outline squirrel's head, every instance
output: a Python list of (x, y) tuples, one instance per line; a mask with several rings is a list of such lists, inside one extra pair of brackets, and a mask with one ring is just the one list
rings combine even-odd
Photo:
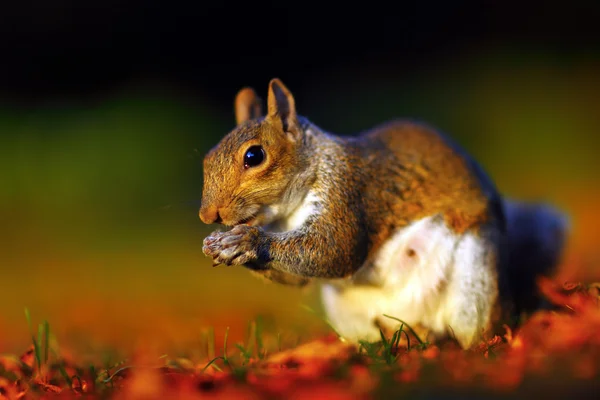
[(278, 217), (278, 206), (295, 176), (305, 168), (307, 160), (302, 151), (304, 133), (299, 125), (293, 96), (279, 79), (272, 79), (269, 84), (267, 104), (268, 108), (266, 116), (262, 116), (260, 100), (252, 88), (244, 88), (239, 91), (235, 99), (235, 114), (237, 126), (222, 139), (204, 158), (204, 180), (202, 202), (199, 214), (201, 220), (207, 224), (220, 223), (230, 226), (246, 223), (260, 225), (269, 223)]

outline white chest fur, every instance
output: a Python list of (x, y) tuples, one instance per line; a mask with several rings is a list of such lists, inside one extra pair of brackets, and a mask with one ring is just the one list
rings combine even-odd
[(298, 228), (303, 225), (306, 220), (317, 211), (320, 200), (313, 192), (308, 192), (306, 196), (300, 205), (288, 217), (284, 222), (284, 227), (286, 231), (290, 231)]
[(346, 285), (324, 284), (322, 290), (323, 305), (331, 323), (347, 340), (356, 341), (363, 339), (371, 341), (379, 339), (379, 331), (375, 324), (376, 319), (389, 324), (389, 328), (397, 328), (397, 323), (382, 316), (386, 314), (399, 318), (413, 326), (419, 325), (439, 336), (451, 330), (463, 347), (469, 347), (482, 331), (488, 326), (493, 305), (497, 295), (494, 249), (492, 245), (470, 233), (459, 235), (448, 229), (441, 218), (427, 217), (399, 230), (388, 239), (378, 252), (372, 265), (366, 266), (356, 274), (355, 283)]

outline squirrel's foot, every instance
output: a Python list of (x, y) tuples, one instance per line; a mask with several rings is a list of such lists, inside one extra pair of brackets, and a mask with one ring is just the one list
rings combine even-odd
[(203, 251), (207, 256), (212, 257), (215, 264), (236, 265), (242, 265), (258, 260), (258, 247), (262, 231), (258, 228), (245, 225), (238, 225), (229, 231), (223, 232), (214, 232), (205, 239), (203, 243)]

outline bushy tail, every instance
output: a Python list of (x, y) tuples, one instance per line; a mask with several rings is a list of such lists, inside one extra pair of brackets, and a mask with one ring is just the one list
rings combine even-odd
[(536, 284), (536, 278), (541, 275), (550, 276), (554, 273), (561, 259), (569, 227), (569, 222), (566, 215), (550, 205), (541, 203), (530, 203), (508, 200), (504, 200), (504, 210), (507, 227), (507, 245), (508, 249), (507, 266), (507, 277), (515, 304), (515, 310), (518, 314), (545, 306)]

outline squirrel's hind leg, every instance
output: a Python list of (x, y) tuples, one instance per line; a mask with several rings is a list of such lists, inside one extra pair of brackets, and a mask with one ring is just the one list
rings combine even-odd
[(463, 348), (469, 348), (476, 344), (490, 328), (492, 316), (498, 297), (497, 268), (496, 246), (487, 238), (467, 232), (461, 239), (456, 249), (452, 272), (448, 282), (446, 299), (443, 304), (447, 332), (456, 339)]

